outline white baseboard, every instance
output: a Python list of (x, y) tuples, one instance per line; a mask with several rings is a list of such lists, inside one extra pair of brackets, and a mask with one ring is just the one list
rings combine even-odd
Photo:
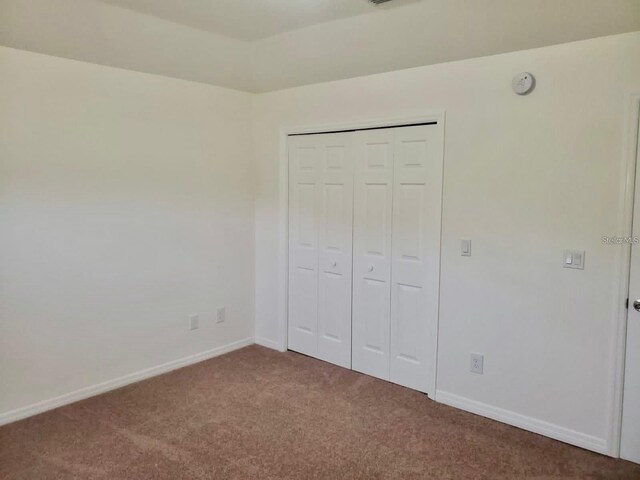
[(454, 394), (438, 390), (436, 390), (435, 401), (520, 428), (595, 452), (607, 455), (611, 454), (606, 440), (530, 417), (473, 400)]
[(69, 393), (33, 404), (0, 414), (0, 426), (13, 422), (100, 394), (152, 377), (233, 351), (255, 343), (253, 336), (189, 356), (129, 374), (91, 386), (85, 387)]
[(262, 346), (282, 352), (286, 351), (286, 350), (282, 345), (275, 341), (261, 337), (255, 337), (255, 343)]
[[(244, 347), (254, 343), (274, 350), (283, 351), (284, 347), (277, 342), (259, 337), (249, 337), (229, 344), (143, 370), (90, 386), (56, 397), (0, 414), (0, 425), (4, 425), (103, 393), (149, 378), (209, 359)], [(440, 390), (436, 390), (435, 401), (542, 435), (583, 448), (607, 455), (611, 454), (606, 440), (510, 411)]]

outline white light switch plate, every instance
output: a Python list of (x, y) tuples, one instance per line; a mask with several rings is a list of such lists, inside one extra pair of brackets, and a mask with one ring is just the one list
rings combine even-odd
[(584, 269), (585, 259), (585, 251), (577, 250), (565, 250), (563, 256), (563, 267), (573, 269)]
[(462, 240), (461, 241), (461, 255), (464, 256), (471, 256), (471, 240), (468, 240), (464, 239)]

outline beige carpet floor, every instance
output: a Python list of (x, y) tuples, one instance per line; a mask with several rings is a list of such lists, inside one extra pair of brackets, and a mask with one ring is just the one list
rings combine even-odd
[(253, 346), (0, 428), (0, 479), (13, 479), (134, 479), (485, 479), (640, 479), (640, 466), (600, 455), (433, 402), (420, 393), (294, 353), (281, 353)]

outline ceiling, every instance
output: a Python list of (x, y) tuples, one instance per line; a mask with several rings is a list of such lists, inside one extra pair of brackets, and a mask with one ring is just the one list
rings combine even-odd
[(194, 81), (251, 92), (260, 92), (533, 48), (640, 30), (640, 0), (394, 0), (382, 6), (374, 6), (365, 0), (0, 0), (0, 45), (93, 63)]
[(333, 20), (387, 9), (414, 2), (419, 0), (397, 0), (377, 6), (366, 0), (100, 0), (100, 1), (189, 26), (216, 33), (240, 40), (253, 41), (281, 33)]

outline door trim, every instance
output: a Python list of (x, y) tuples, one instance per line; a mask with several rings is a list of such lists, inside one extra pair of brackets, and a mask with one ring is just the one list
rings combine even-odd
[[(289, 167), (288, 152), (288, 135), (323, 133), (338, 131), (398, 127), (410, 124), (437, 122), (432, 128), (437, 128), (442, 141), (442, 159), (444, 163), (444, 149), (445, 119), (446, 115), (444, 110), (428, 110), (419, 115), (372, 120), (365, 120), (346, 123), (283, 127), (279, 130), (279, 214), (278, 291), (278, 318), (280, 337), (277, 342), (281, 351), (286, 351), (288, 347), (288, 340), (287, 336), (288, 328), (288, 243), (289, 227), (288, 220), (289, 200), (288, 195), (289, 185), (288, 171)], [(431, 391), (436, 392), (437, 362), (437, 334), (438, 328), (436, 325), (436, 336), (434, 348), (434, 377)]]
[[(617, 250), (617, 274), (618, 282), (614, 298), (614, 306), (612, 310), (612, 328), (613, 334), (610, 349), (611, 354), (610, 367), (612, 382), (610, 386), (609, 401), (609, 429), (607, 441), (608, 447), (608, 454), (614, 457), (619, 457), (622, 425), (622, 405), (624, 386), (624, 372), (627, 320), (627, 310), (625, 304), (629, 294), (629, 282), (631, 251), (631, 244)], [(640, 123), (640, 92), (627, 95), (625, 121), (623, 133), (623, 156), (621, 162), (621, 171), (618, 216), (618, 223), (620, 235), (625, 237), (632, 236), (633, 210), (635, 194), (635, 180), (637, 164), (640, 158), (640, 148), (638, 134)]]

